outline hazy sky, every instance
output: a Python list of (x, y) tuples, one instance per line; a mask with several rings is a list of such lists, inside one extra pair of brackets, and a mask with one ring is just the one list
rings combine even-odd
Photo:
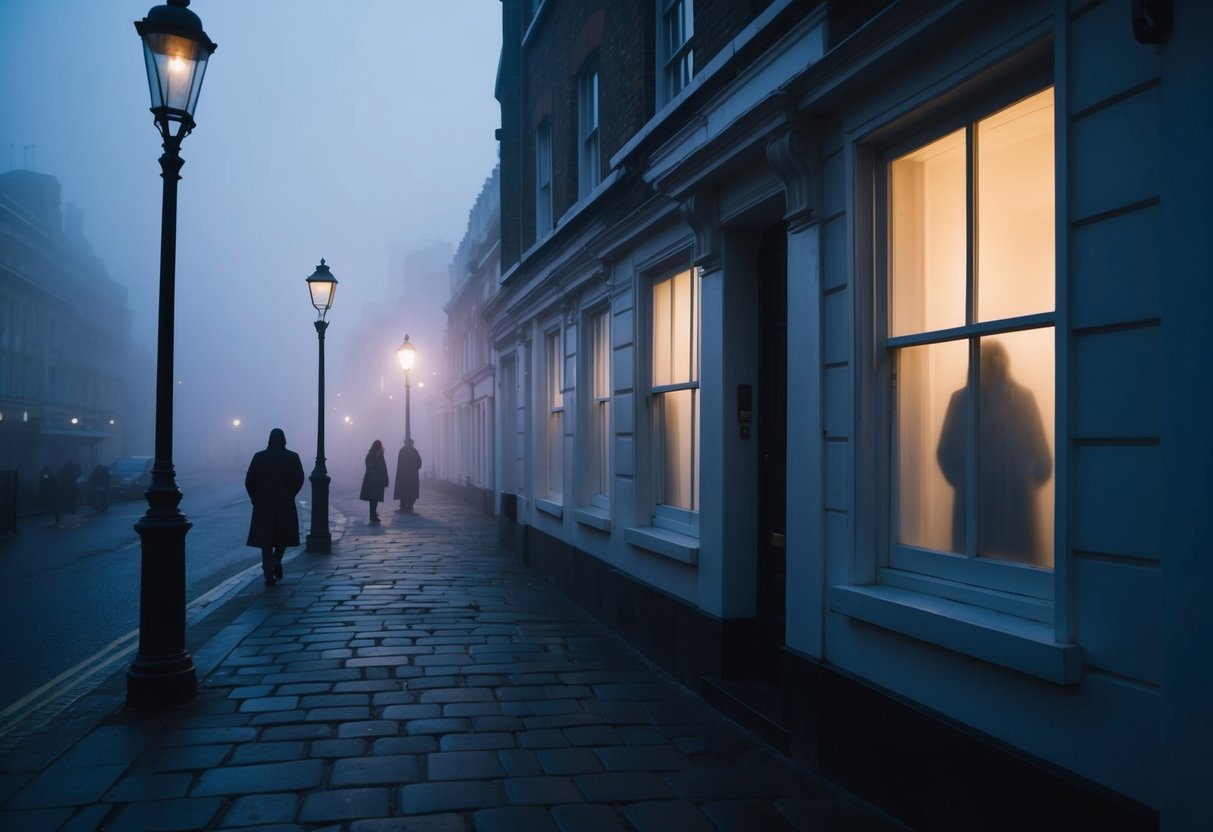
[[(198, 127), (183, 143), (178, 222), (176, 374), (182, 381), (177, 411), (231, 399), (230, 410), (262, 414), (270, 426), (284, 385), (314, 399), (316, 340), (304, 279), (324, 256), (340, 281), (328, 347), (340, 361), (339, 325), (349, 327), (364, 307), (398, 301), (405, 254), (441, 238), (455, 246), (464, 233), (469, 209), (496, 161), (499, 111), (493, 92), (500, 47), (500, 0), (193, 0), (191, 7), (218, 48), (210, 60), (195, 116)], [(161, 207), (160, 141), (151, 116), (141, 45), (133, 24), (155, 4), (145, 0), (0, 0), (0, 170), (28, 167), (59, 179), (64, 200), (83, 210), (85, 235), (114, 278), (129, 289), (135, 340), (151, 346), (155, 338)]]

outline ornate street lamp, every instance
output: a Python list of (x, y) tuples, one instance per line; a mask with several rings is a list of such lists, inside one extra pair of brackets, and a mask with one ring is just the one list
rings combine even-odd
[(326, 313), (332, 306), (338, 281), (332, 274), (322, 258), (314, 273), (306, 279), (313, 305), (319, 315), (314, 324), (317, 331), (319, 346), (317, 454), (315, 467), (309, 479), (312, 485), (312, 525), (306, 540), (306, 551), (313, 553), (331, 553), (331, 535), (328, 522), (329, 489), (330, 481), (325, 464), (324, 447), (325, 418), (324, 409), (324, 338), (328, 323), (325, 319)]
[(154, 6), (143, 20), (133, 23), (143, 42), (152, 113), (163, 140), (164, 151), (159, 160), (163, 181), (155, 429), (155, 454), (145, 516), (134, 526), (141, 539), (140, 631), (138, 653), (127, 672), (127, 704), (133, 707), (157, 707), (184, 703), (196, 696), (196, 668), (185, 646), (185, 535), (192, 526), (178, 508), (182, 496), (176, 484), (172, 456), (174, 323), (177, 186), (183, 161), (179, 154), (181, 141), (195, 126), (193, 115), (208, 60), (216, 47), (203, 30), (200, 19), (187, 8), (189, 0), (171, 0), (167, 5)]
[(405, 388), (405, 441), (411, 440), (410, 393), (409, 373), (414, 364), (416, 349), (410, 342), (408, 334), (405, 334), (402, 344), (396, 352), (404, 374)]

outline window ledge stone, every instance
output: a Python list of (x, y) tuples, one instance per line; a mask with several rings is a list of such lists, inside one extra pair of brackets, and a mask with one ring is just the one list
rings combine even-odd
[(828, 591), (831, 611), (957, 652), (1061, 685), (1078, 684), (1082, 674), (1082, 650), (1077, 644), (1056, 643), (1051, 626), (1023, 618), (927, 594), (879, 585), (834, 586)]
[(583, 506), (574, 510), (574, 518), (577, 523), (610, 533), (612, 524), (609, 512), (596, 506)]
[(697, 565), (699, 557), (699, 542), (698, 538), (657, 527), (648, 526), (646, 527), (629, 527), (624, 529), (625, 541), (634, 546), (691, 565)]
[(563, 518), (564, 508), (562, 504), (549, 499), (537, 498), (534, 501), (535, 508), (539, 511), (557, 518)]

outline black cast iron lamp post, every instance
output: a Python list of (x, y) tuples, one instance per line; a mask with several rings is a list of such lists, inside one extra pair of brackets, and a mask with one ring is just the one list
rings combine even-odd
[(337, 282), (323, 258), (307, 281), (312, 303), (319, 315), (314, 324), (317, 331), (319, 346), (317, 452), (315, 468), (309, 478), (312, 485), (312, 517), (311, 529), (306, 538), (306, 551), (313, 553), (331, 553), (331, 536), (328, 520), (329, 491), (330, 479), (326, 470), (324, 450), (325, 417), (324, 406), (324, 338), (328, 323), (325, 319), (326, 313), (332, 306)]
[(410, 392), (409, 373), (414, 364), (416, 349), (410, 342), (409, 337), (406, 333), (402, 344), (396, 352), (404, 374), (405, 390), (405, 441), (411, 440)]
[(190, 0), (169, 0), (168, 4), (153, 7), (144, 19), (134, 24), (143, 42), (152, 113), (163, 140), (164, 151), (159, 160), (163, 181), (155, 427), (155, 451), (151, 484), (146, 494), (148, 511), (134, 527), (141, 539), (140, 629), (138, 653), (127, 672), (127, 704), (133, 707), (161, 707), (185, 703), (196, 695), (196, 668), (185, 644), (185, 537), (191, 525), (178, 509), (182, 496), (176, 483), (172, 457), (174, 322), (177, 186), (183, 161), (179, 154), (181, 142), (195, 127), (193, 116), (208, 59), (217, 46), (204, 32), (199, 18), (187, 8)]

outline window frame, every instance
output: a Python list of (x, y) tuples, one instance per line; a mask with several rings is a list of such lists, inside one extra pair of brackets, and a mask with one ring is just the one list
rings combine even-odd
[[(652, 441), (652, 509), (651, 522), (653, 526), (697, 537), (699, 532), (699, 507), (702, 452), (700, 445), (702, 404), (700, 393), (701, 357), (701, 276), (698, 267), (690, 265), (662, 271), (648, 282), (649, 331), (648, 336), (648, 396), (651, 406), (650, 421)], [(661, 283), (672, 280), (685, 273), (689, 273), (691, 291), (690, 340), (690, 379), (658, 385), (655, 378), (654, 363), (658, 353), (656, 311), (654, 301), (654, 290)], [(664, 396), (685, 390), (692, 390), (691, 447), (691, 471), (692, 507), (686, 507), (663, 503), (665, 473)], [(671, 304), (671, 325), (675, 321)]]
[(585, 423), (584, 435), (586, 439), (583, 455), (585, 461), (584, 504), (610, 512), (613, 466), (612, 444), (613, 414), (612, 360), (613, 350), (611, 339), (612, 311), (609, 303), (591, 308), (584, 315), (584, 351), (585, 359), (581, 377), (587, 381), (584, 385)]
[[(694, 75), (694, 15), (693, 0), (658, 0), (655, 4), (656, 13), (655, 66), (657, 110), (659, 110), (678, 96), (689, 84)], [(671, 42), (671, 15), (679, 6), (682, 10), (682, 40), (675, 47)]]
[[(1062, 411), (1062, 349), (1059, 312), (1064, 288), (1061, 269), (1055, 269), (1052, 310), (985, 321), (971, 320), (972, 292), (975, 280), (976, 208), (974, 137), (977, 122), (1025, 98), (1056, 86), (1051, 73), (1035, 75), (974, 98), (969, 105), (943, 117), (923, 116), (919, 129), (873, 148), (874, 294), (873, 321), (877, 368), (875, 404), (881, 425), (878, 442), (881, 475), (875, 497), (882, 518), (877, 539), (877, 583), (974, 605), (1052, 625), (1060, 561), (1066, 555), (1060, 541), (1063, 491), (1055, 486), (1053, 501), (1054, 531), (1052, 568), (899, 544), (898, 424), (896, 395), (898, 353), (905, 348), (951, 342), (970, 343), (969, 383), (974, 378), (975, 342), (982, 337), (1043, 329), (1053, 331), (1054, 392), (1058, 403), (1054, 416), (1054, 484), (1064, 437), (1060, 420)], [(891, 194), (891, 162), (961, 128), (965, 129), (966, 205), (966, 322), (963, 326), (890, 336)], [(1053, 181), (1055, 229), (1057, 225), (1059, 167), (1055, 153)], [(1060, 132), (1055, 98), (1053, 118), (1055, 147)], [(973, 458), (969, 455), (969, 482), (973, 482)], [(1054, 262), (1061, 238), (1054, 237)]]
[(585, 199), (602, 183), (602, 168), (600, 138), (600, 74), (597, 60), (590, 59), (577, 74), (578, 166), (578, 199)]
[(558, 327), (544, 331), (544, 498), (558, 504), (563, 504), (564, 480), (564, 365), (563, 328)]
[(534, 214), (535, 224), (535, 242), (539, 241), (551, 234), (555, 223), (553, 193), (553, 133), (550, 119), (544, 118), (535, 129), (535, 210)]

